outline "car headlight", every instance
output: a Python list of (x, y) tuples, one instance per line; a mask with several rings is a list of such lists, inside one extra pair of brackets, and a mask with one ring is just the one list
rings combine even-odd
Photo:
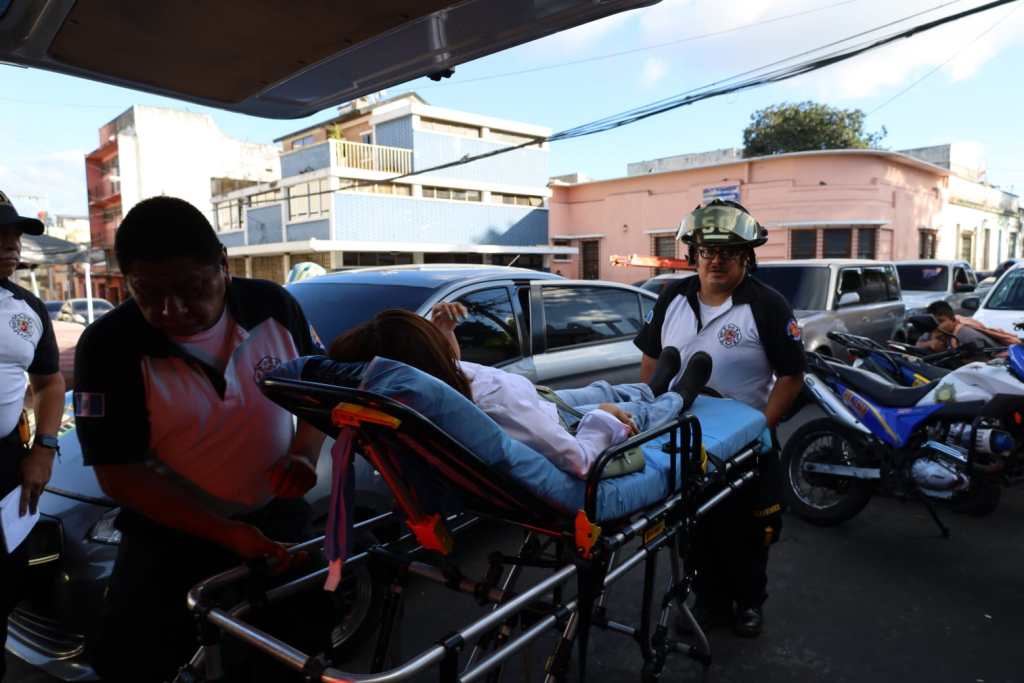
[(120, 508), (114, 508), (104, 513), (92, 528), (88, 535), (88, 541), (110, 545), (119, 545), (121, 538), (121, 532), (115, 528), (115, 520), (120, 511)]

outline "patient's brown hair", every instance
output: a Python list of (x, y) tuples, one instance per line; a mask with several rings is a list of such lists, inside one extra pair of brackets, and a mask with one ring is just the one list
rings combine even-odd
[(430, 322), (410, 311), (399, 309), (388, 309), (379, 313), (371, 320), (336, 338), (330, 345), (329, 354), (332, 359), (341, 362), (367, 362), (378, 356), (402, 362), (429, 374), (449, 385), (472, 401), (472, 396), (468, 380), (459, 368), (456, 355), (444, 334)]

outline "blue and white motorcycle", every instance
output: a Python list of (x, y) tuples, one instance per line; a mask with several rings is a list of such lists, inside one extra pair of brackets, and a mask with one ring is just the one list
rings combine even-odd
[(806, 423), (790, 435), (783, 452), (790, 506), (801, 517), (819, 525), (837, 525), (860, 513), (875, 492), (923, 501), (944, 535), (949, 535), (931, 504), (944, 503), (971, 514), (986, 515), (997, 508), (1003, 486), (1024, 480), (1024, 345), (1014, 345), (1005, 360), (968, 364), (937, 380), (917, 387), (901, 387), (871, 372), (846, 365), (816, 353), (808, 353), (809, 367), (805, 377), (805, 398), (819, 405), (827, 415)]

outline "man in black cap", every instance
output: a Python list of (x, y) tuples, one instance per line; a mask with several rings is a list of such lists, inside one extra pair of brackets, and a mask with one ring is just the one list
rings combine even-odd
[[(59, 370), (59, 354), (49, 316), (42, 301), (9, 279), (20, 263), (22, 234), (41, 235), (44, 225), (38, 220), (20, 216), (4, 193), (0, 192), (0, 499), (20, 485), (19, 513), (23, 516), (36, 511), (39, 498), (50, 477), (54, 455), (58, 445), (56, 435), (63, 410), (65, 385)], [(27, 565), (26, 544), (22, 543), (12, 552), (7, 551), (6, 542), (0, 542), (0, 633), (6, 641), (8, 615), (23, 596)], [(30, 438), (24, 404), (28, 382), (33, 388), (36, 431), (34, 439)], [(4, 659), (0, 656), (0, 681), (5, 673)]]

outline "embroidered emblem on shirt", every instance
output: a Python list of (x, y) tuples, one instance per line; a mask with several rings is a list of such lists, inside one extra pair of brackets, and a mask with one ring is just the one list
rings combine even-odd
[(268, 374), (281, 365), (281, 360), (272, 356), (265, 356), (255, 365), (253, 379), (258, 384)]
[(31, 339), (33, 333), (34, 323), (31, 317), (24, 313), (16, 313), (11, 317), (10, 326), (13, 332), (26, 339)]
[(787, 325), (787, 334), (789, 338), (795, 341), (801, 341), (801, 330), (796, 320), (791, 318)]
[(100, 418), (105, 417), (105, 394), (97, 393), (75, 392), (74, 397), (74, 409), (76, 417), (95, 417)]
[(735, 346), (741, 341), (742, 337), (740, 330), (737, 325), (730, 323), (723, 326), (718, 333), (719, 342), (726, 348), (731, 348)]

